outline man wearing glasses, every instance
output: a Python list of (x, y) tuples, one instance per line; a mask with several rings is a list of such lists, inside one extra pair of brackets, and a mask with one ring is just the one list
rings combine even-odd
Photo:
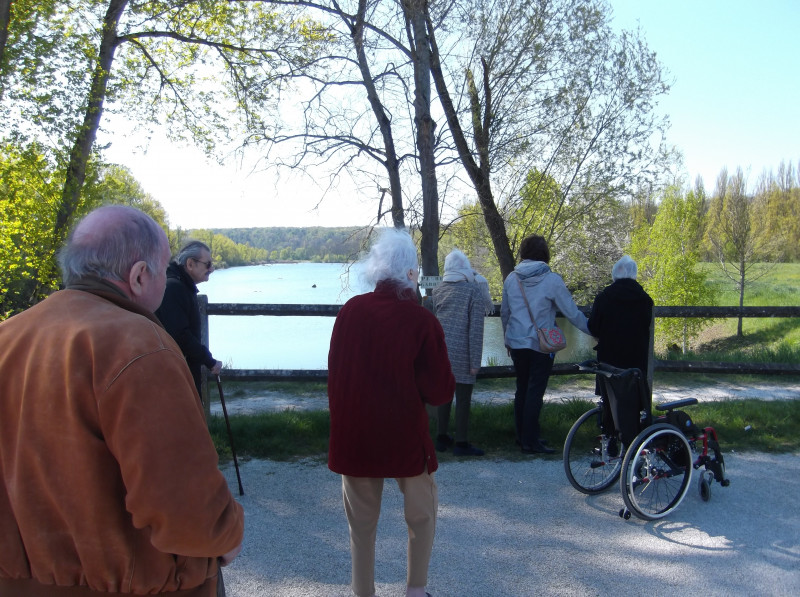
[(176, 257), (168, 266), (166, 288), (162, 302), (156, 314), (168, 332), (175, 340), (185, 356), (199, 394), (201, 386), (201, 366), (205, 365), (214, 375), (220, 374), (222, 363), (214, 359), (208, 348), (201, 343), (199, 307), (197, 297), (198, 291), (197, 284), (207, 281), (214, 268), (209, 247), (200, 241), (189, 241), (180, 251)]

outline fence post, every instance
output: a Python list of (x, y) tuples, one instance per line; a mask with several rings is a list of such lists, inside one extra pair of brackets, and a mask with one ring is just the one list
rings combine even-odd
[[(201, 343), (205, 346), (209, 346), (208, 306), (208, 299), (207, 295), (199, 294), (198, 299), (200, 318), (200, 329)], [(210, 407), (208, 383), (208, 371), (205, 365), (201, 365), (201, 382), (200, 395), (204, 410), (206, 421), (210, 420)]]
[(655, 318), (655, 311), (654, 308), (651, 316), (651, 320), (650, 324), (649, 333), (648, 359), (647, 364), (646, 379), (649, 393), (650, 403), (652, 403), (652, 398), (653, 382), (655, 361), (654, 350)]

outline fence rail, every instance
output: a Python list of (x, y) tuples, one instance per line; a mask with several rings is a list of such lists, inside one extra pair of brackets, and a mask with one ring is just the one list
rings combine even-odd
[[(208, 316), (214, 315), (229, 316), (311, 316), (336, 317), (341, 305), (275, 304), (209, 303), (206, 295), (200, 295), (201, 324), (204, 342), (208, 343)], [(653, 360), (654, 371), (697, 373), (757, 374), (778, 375), (800, 375), (800, 364), (754, 363), (738, 363)], [(676, 317), (681, 318), (707, 317), (712, 318), (736, 318), (740, 317), (793, 318), (800, 317), (800, 306), (764, 307), (704, 306), (691, 307), (685, 306), (655, 306), (654, 318)], [(279, 370), (228, 369), (222, 371), (221, 378), (227, 380), (268, 381), (323, 381), (327, 379), (327, 370)], [(478, 378), (514, 377), (513, 366), (482, 367)], [(559, 363), (554, 365), (553, 374), (576, 374), (574, 363)], [(491, 316), (498, 317), (500, 312), (499, 303)], [(587, 315), (591, 307), (585, 306), (580, 308)]]

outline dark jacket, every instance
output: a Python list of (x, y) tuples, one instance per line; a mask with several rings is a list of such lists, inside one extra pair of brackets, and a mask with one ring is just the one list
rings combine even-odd
[(351, 298), (340, 310), (332, 332), (329, 356), (328, 391), (331, 423), (328, 468), (337, 473), (350, 476), (395, 478), (417, 476), (426, 471), (433, 473), (438, 465), (430, 433), (426, 404), (437, 406), (451, 400), (455, 388), (442, 327), (434, 315), (418, 304), (415, 292), (409, 288), (398, 292), (398, 286), (380, 281), (374, 291)]
[(201, 382), (201, 364), (211, 369), (216, 362), (209, 350), (201, 343), (199, 306), (197, 298), (198, 288), (184, 268), (175, 262), (171, 262), (167, 271), (167, 282), (163, 300), (156, 314), (164, 327), (177, 343), (185, 357), (199, 393)]
[(621, 368), (638, 368), (647, 376), (650, 330), (654, 302), (636, 280), (624, 278), (617, 280), (598, 294), (594, 302), (588, 322), (588, 327), (593, 336), (598, 339), (597, 356), (599, 361)]

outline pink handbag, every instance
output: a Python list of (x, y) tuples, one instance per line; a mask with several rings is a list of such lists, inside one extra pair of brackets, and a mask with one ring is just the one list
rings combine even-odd
[(549, 353), (553, 353), (565, 349), (567, 345), (565, 337), (562, 330), (556, 325), (552, 327), (538, 327), (536, 323), (526, 295), (524, 289), (518, 276), (516, 276), (524, 300), (534, 327), (536, 329), (540, 348), (540, 352)]

